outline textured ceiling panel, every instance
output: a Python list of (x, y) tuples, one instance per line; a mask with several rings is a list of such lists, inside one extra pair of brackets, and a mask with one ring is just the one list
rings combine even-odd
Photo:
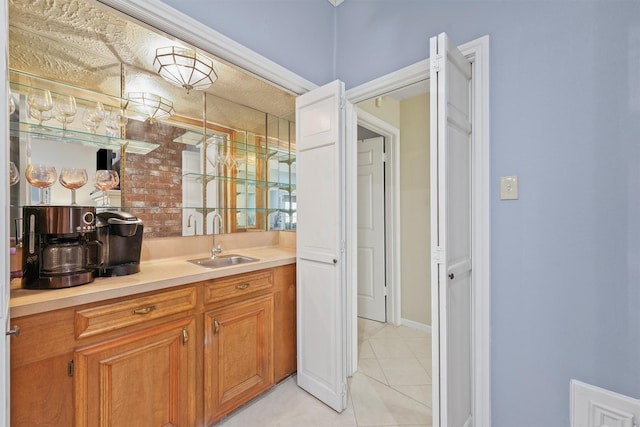
[[(152, 66), (156, 48), (174, 45), (189, 46), (158, 33), (132, 20), (126, 20), (102, 5), (97, 5), (81, 0), (9, 0), (10, 67), (26, 73), (108, 94), (114, 96), (125, 96), (127, 92), (142, 91), (152, 91), (173, 101), (177, 115), (199, 120), (203, 118), (202, 93), (193, 91), (188, 95), (184, 89), (171, 85), (158, 76)], [(215, 96), (206, 98), (212, 101), (218, 97), (281, 117), (292, 117), (294, 109), (294, 96), (219, 60), (211, 53), (203, 52), (214, 59), (214, 66), (219, 78), (206, 92)], [(234, 126), (241, 126), (245, 129), (255, 129), (265, 124), (256, 122), (256, 113), (248, 109), (236, 108), (231, 118)], [(121, 69), (125, 70), (123, 88), (121, 78)], [(231, 114), (225, 113), (227, 120)]]

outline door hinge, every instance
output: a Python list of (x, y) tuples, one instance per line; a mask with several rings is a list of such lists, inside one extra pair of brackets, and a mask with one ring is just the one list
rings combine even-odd
[(73, 359), (68, 362), (68, 369), (67, 373), (69, 377), (73, 377), (74, 375), (74, 361)]
[(387, 162), (388, 158), (387, 153), (383, 153), (382, 156), (382, 161), (383, 163)]
[(444, 58), (442, 54), (438, 54), (433, 58), (431, 60), (431, 72), (435, 73), (439, 72), (444, 64)]
[(386, 284), (383, 289), (384, 289), (384, 296), (388, 296), (388, 288)]
[(442, 250), (440, 247), (436, 247), (433, 251), (432, 256), (434, 261), (438, 264), (439, 264), (443, 263), (442, 258)]

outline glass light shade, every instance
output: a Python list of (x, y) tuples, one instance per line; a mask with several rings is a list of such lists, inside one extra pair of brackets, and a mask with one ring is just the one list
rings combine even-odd
[(190, 90), (204, 90), (211, 86), (218, 77), (213, 68), (213, 61), (191, 49), (181, 47), (171, 46), (156, 49), (156, 55), (154, 61), (154, 66), (159, 75), (169, 82), (175, 85), (186, 89), (188, 94)]
[(155, 94), (143, 92), (132, 92), (127, 95), (127, 98), (130, 102), (129, 109), (146, 116), (150, 122), (170, 117), (175, 114), (172, 101)]

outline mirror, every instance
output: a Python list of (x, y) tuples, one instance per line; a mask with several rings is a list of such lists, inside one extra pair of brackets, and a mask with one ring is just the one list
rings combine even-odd
[[(27, 163), (49, 162), (59, 169), (70, 166), (87, 168), (89, 182), (77, 190), (77, 203), (126, 210), (143, 219), (146, 238), (206, 234), (213, 232), (213, 212), (219, 213), (223, 219), (222, 232), (295, 229), (295, 162), (294, 95), (252, 76), (204, 52), (212, 60), (218, 79), (205, 91), (187, 91), (164, 80), (153, 67), (156, 49), (165, 46), (189, 46), (120, 15), (101, 5), (82, 1), (56, 0), (47, 3), (17, 0), (9, 2), (10, 80), (16, 110), (11, 119), (11, 159), (21, 171), (21, 180), (11, 188), (12, 218), (19, 218), (22, 205), (37, 203), (38, 191), (23, 178)], [(72, 96), (76, 104), (75, 116), (71, 118), (51, 113), (47, 116), (28, 105), (27, 96), (35, 88), (48, 89), (55, 101)], [(99, 163), (98, 155), (114, 163), (120, 174), (120, 188), (106, 191), (106, 199), (93, 188), (92, 177)], [(173, 106), (174, 114), (169, 118), (152, 119), (132, 93), (154, 93)], [(45, 193), (45, 200), (53, 204), (69, 204), (71, 192), (57, 182)], [(103, 120), (95, 127), (88, 127), (84, 118), (98, 103), (104, 107)], [(105, 118), (121, 114), (127, 117), (126, 124), (107, 127)]]

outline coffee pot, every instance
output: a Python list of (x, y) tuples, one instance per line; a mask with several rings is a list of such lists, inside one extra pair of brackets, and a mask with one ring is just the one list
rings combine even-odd
[(94, 280), (94, 271), (102, 265), (102, 244), (95, 236), (96, 213), (95, 207), (87, 206), (28, 206), (23, 208), (23, 238), (22, 287), (32, 289), (49, 289), (69, 287), (89, 283)]

